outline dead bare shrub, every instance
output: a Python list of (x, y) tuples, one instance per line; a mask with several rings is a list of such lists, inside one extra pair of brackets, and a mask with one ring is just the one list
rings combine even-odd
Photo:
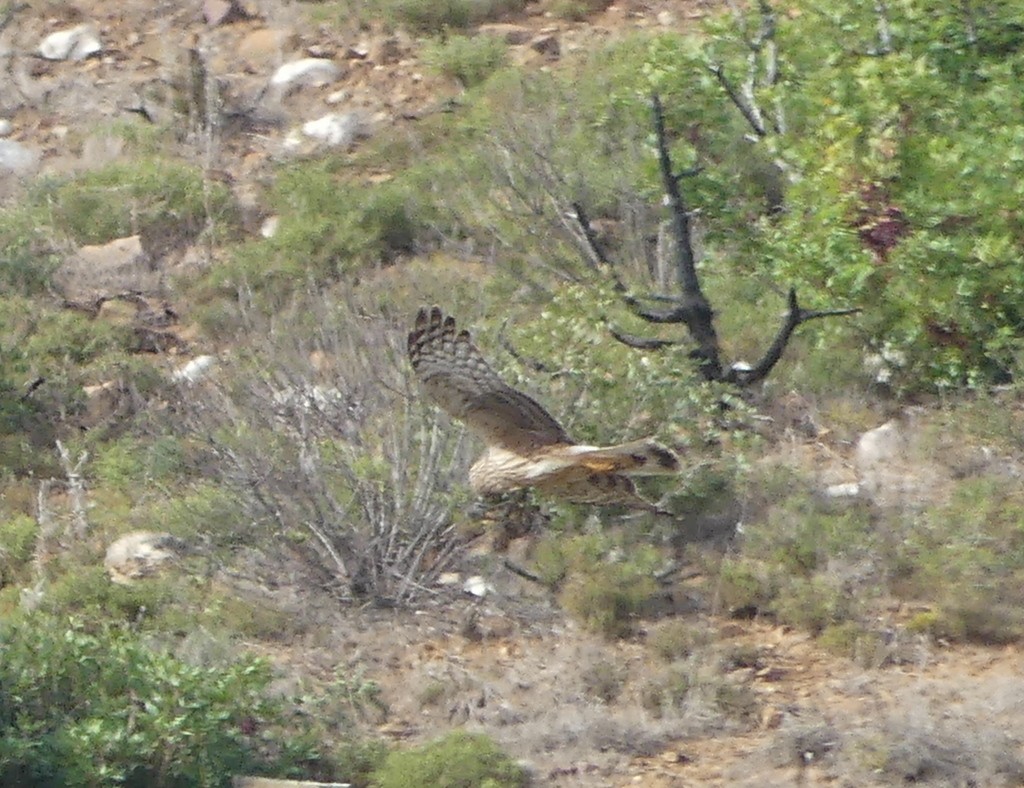
[(350, 307), (308, 296), (269, 326), (254, 327), (250, 335), (268, 338), (264, 344), (234, 351), (214, 377), (192, 385), (185, 393), (187, 419), (207, 437), (218, 477), (241, 494), (254, 533), (238, 535), (242, 541), (270, 537), (307, 555), (341, 596), (406, 602), (428, 588), (459, 552), (460, 542), (454, 523), (468, 464), (461, 431), (452, 429), (416, 395), (405, 364), (404, 331), (382, 319), (356, 315)]

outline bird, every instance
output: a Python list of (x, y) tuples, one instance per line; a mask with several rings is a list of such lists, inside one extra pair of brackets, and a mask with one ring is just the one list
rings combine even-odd
[(491, 498), (533, 487), (541, 495), (576, 503), (604, 505), (619, 504), (665, 514), (664, 510), (639, 495), (632, 477), (651, 475), (676, 475), (681, 468), (678, 454), (650, 437), (611, 446), (586, 445), (575, 442), (558, 421), (535, 399), (507, 384), (493, 369), (478, 349), (469, 331), (458, 327), (456, 319), (435, 306), (420, 308), (408, 337), (407, 347), (410, 364), (426, 396), (451, 417), (461, 422), (485, 444), (485, 450), (468, 471), (470, 486), (477, 495)]

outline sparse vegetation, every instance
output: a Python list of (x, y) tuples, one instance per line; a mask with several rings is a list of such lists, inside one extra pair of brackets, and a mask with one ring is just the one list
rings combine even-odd
[(471, 88), (483, 82), (494, 72), (505, 65), (507, 57), (507, 46), (495, 36), (482, 35), (473, 37), (465, 36), (452, 36), (428, 49), (425, 54), (427, 62), (441, 73), (459, 81), (465, 88)]
[(492, 788), (516, 788), (527, 784), (526, 772), (484, 735), (456, 731), (421, 747), (391, 753), (380, 768), (372, 776), (373, 784), (382, 788), (472, 788), (477, 785)]
[[(362, 786), (525, 786), (524, 750), (557, 780), (607, 752), (697, 771), (687, 752), (738, 729), (765, 743), (771, 768), (817, 769), (835, 783), (1020, 784), (1019, 694), (994, 670), (1024, 638), (1024, 408), (1024, 303), (1020, 76), (1024, 68), (1024, 11), (1008, 0), (961, 3), (759, 3), (677, 26), (653, 6), (601, 18), (644, 21), (629, 35), (567, 37), (563, 31), (606, 9), (606, 0), (550, 0), (537, 21), (522, 0), (334, 0), (298, 5), (285, 52), (318, 53), (344, 67), (337, 86), (276, 96), (246, 94), (264, 66), (247, 61), (234, 79), (182, 83), (177, 59), (138, 89), (139, 107), (113, 97), (118, 120), (87, 126), (61, 119), (60, 66), (11, 60), (20, 103), (14, 140), (43, 139), (47, 175), (5, 179), (0, 245), (0, 784), (221, 786), (238, 771), (336, 779)], [(474, 441), (424, 404), (407, 375), (403, 344), (410, 316), (423, 301), (460, 315), (508, 381), (535, 394), (581, 443), (655, 435), (687, 458), (681, 477), (642, 480), (642, 492), (675, 517), (535, 501), (525, 524), (479, 523), (465, 484)], [(161, 278), (160, 292), (66, 305), (52, 274), (77, 247), (137, 233)], [(326, 99), (363, 106), (386, 76), (388, 93), (354, 149), (301, 155), (283, 143), (287, 125)], [(107, 545), (133, 530), (169, 531), (191, 548), (169, 571), (130, 585), (113, 584), (102, 564)], [(895, 413), (904, 433), (886, 497), (867, 485), (856, 442)], [(153, 43), (149, 16), (136, 43), (80, 65), (106, 85)], [(0, 4), (0, 30), (30, 14), (64, 22), (85, 13), (53, 4)], [(686, 245), (710, 310), (697, 322), (678, 256)], [(533, 34), (553, 27), (562, 55), (524, 68)], [(833, 307), (861, 311), (780, 335), (780, 320)], [(218, 356), (213, 370), (188, 383), (170, 372), (201, 352)], [(230, 41), (273, 18), (201, 31), (196, 58), (212, 34)], [(81, 462), (79, 511), (57, 442)], [(741, 388), (767, 347), (780, 351), (756, 387)], [(910, 703), (891, 664), (914, 664), (917, 693)], [(402, 62), (375, 60), (375, 37), (397, 40)], [(484, 601), (458, 590), (476, 573), (487, 581)], [(141, 338), (164, 329), (178, 340), (171, 352)], [(814, 720), (817, 694), (842, 711)], [(928, 673), (940, 646), (946, 684)], [(692, 735), (675, 760), (661, 748)], [(272, 654), (277, 670), (240, 652)], [(387, 754), (378, 730), (402, 742)], [(255, 232), (273, 214), (277, 232)], [(709, 376), (709, 346), (722, 356)]]

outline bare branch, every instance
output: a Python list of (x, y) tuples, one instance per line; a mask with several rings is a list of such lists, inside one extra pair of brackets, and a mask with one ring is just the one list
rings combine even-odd
[(826, 310), (804, 310), (799, 306), (795, 288), (791, 288), (788, 295), (788, 311), (773, 342), (759, 362), (751, 368), (731, 367), (724, 377), (724, 381), (744, 386), (751, 385), (765, 378), (771, 371), (781, 358), (795, 329), (801, 324), (810, 320), (826, 317), (847, 315), (861, 312), (861, 308), (853, 308)]
[(766, 131), (759, 111), (749, 105), (745, 97), (741, 95), (726, 75), (721, 64), (715, 63), (708, 65), (709, 72), (714, 75), (730, 100), (737, 108), (759, 139), (766, 136)]
[[(675, 318), (672, 322), (683, 322), (698, 345), (698, 354), (702, 361), (700, 367), (702, 375), (709, 380), (718, 379), (721, 375), (717, 335), (713, 323), (714, 314), (709, 303), (701, 290), (693, 248), (690, 212), (679, 187), (680, 179), (674, 172), (668, 145), (663, 108), (659, 97), (656, 93), (652, 98), (652, 109), (659, 163), (669, 213), (670, 229), (676, 241), (676, 273), (682, 296), (678, 306), (658, 316)], [(651, 322), (670, 322), (651, 319), (655, 316), (640, 315)]]
[[(621, 296), (623, 301), (634, 314), (650, 323), (684, 323), (677, 298), (671, 300), (678, 305), (670, 310), (656, 310), (645, 307), (640, 298), (631, 293), (614, 266), (597, 244), (596, 237), (584, 208), (577, 201), (573, 206), (572, 217), (576, 220), (586, 253), (590, 259), (597, 261), (597, 267), (611, 278), (613, 289)], [(652, 298), (648, 300), (665, 300)]]
[(69, 451), (59, 439), (56, 444), (61, 464), (67, 479), (67, 487), (73, 515), (72, 528), (72, 534), (75, 539), (80, 540), (84, 538), (88, 532), (87, 505), (85, 498), (85, 483), (82, 472), (85, 463), (90, 455), (85, 451), (81, 452), (76, 462), (72, 463)]
[(609, 326), (609, 333), (619, 342), (632, 348), (646, 350), (659, 350), (668, 347), (684, 344), (680, 341), (641, 337), (637, 335), (629, 334)]
[(518, 351), (508, 338), (506, 334), (506, 330), (509, 320), (505, 320), (502, 324), (499, 330), (497, 339), (500, 346), (520, 364), (536, 372), (547, 374), (558, 374), (558, 371), (551, 368), (546, 364), (536, 359), (526, 357)]
[(581, 203), (577, 201), (572, 203), (572, 213), (568, 216), (574, 219), (582, 235), (585, 250), (587, 254), (586, 259), (592, 268), (607, 268), (609, 273), (613, 276), (617, 290), (621, 292), (625, 291), (625, 286), (619, 278), (611, 263), (597, 242), (597, 236)]

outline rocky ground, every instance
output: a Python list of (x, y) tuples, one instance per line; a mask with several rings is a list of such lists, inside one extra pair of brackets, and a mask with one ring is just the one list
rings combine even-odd
[[(347, 610), (294, 589), (273, 596), (307, 622), (292, 644), (262, 648), (290, 675), (328, 682), (338, 671), (361, 672), (380, 685), (387, 715), (366, 708), (367, 722), (394, 739), (423, 741), (456, 724), (485, 730), (531, 766), (541, 785), (887, 785), (911, 780), (963, 785), (963, 773), (995, 774), (1007, 785), (1024, 782), (998, 763), (1024, 704), (1024, 658), (1018, 648), (951, 647), (922, 639), (888, 642), (853, 661), (834, 657), (805, 635), (760, 623), (715, 617), (713, 599), (683, 599), (679, 614), (714, 646), (699, 652), (706, 665), (689, 664), (690, 678), (708, 682), (677, 713), (660, 718), (650, 710), (668, 669), (645, 643), (674, 618), (654, 622), (631, 641), (610, 643), (582, 631), (563, 615), (545, 590), (503, 569), (490, 569), (485, 597), (446, 588), (416, 611)], [(229, 184), (248, 211), (247, 230), (265, 232), (268, 216), (254, 195), (270, 164), (325, 147), (347, 148), (393, 124), (412, 123), (458, 96), (461, 87), (424, 67), (421, 43), (406, 33), (327, 14), (334, 5), (256, 0), (189, 2), (31, 0), (0, 5), (0, 192), (15, 193), (20, 180), (101, 166), (124, 156), (121, 141), (104, 130), (111, 122), (160, 123), (168, 113), (193, 112), (180, 149)], [(686, 28), (716, 4), (697, 0), (622, 0), (578, 23), (550, 15), (542, 2), (482, 29), (509, 42), (516, 62), (555, 69), (562, 54), (638, 28)], [(882, 506), (941, 487), (948, 465), (911, 473), (901, 465), (902, 449), (883, 434), (860, 448), (827, 448), (813, 439), (786, 450), (804, 464), (808, 453), (823, 452), (822, 490), (836, 496), (869, 493)], [(908, 753), (894, 773), (871, 760), (878, 744), (898, 735), (907, 740)], [(210, 129), (202, 107), (212, 91), (226, 109), (223, 125)], [(735, 698), (731, 710), (709, 696), (724, 692)], [(145, 289), (117, 280), (109, 290)], [(142, 252), (129, 243), (128, 260)], [(893, 620), (907, 613), (895, 606)]]

